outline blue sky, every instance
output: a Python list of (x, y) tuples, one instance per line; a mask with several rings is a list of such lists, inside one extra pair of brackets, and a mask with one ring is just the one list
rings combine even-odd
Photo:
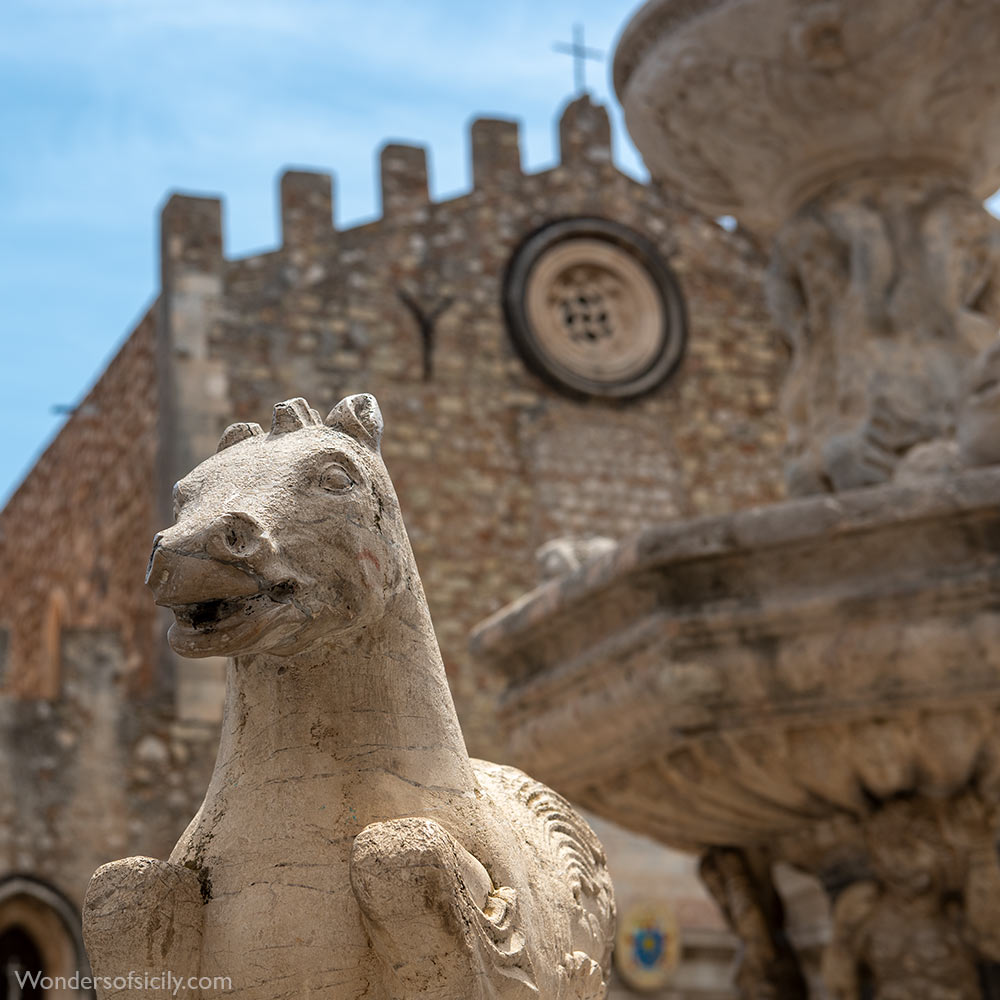
[[(156, 216), (166, 193), (173, 189), (221, 194), (225, 200), (227, 254), (241, 255), (276, 244), (275, 177), (290, 164), (333, 171), (335, 176), (338, 226), (347, 226), (376, 214), (375, 154), (387, 138), (429, 144), (434, 198), (448, 197), (469, 187), (467, 123), (479, 113), (521, 118), (525, 168), (540, 169), (552, 162), (554, 113), (572, 92), (572, 61), (552, 51), (552, 41), (569, 39), (574, 20), (586, 24), (587, 44), (609, 52), (637, 0), (509, 0), (500, 6), (461, 0), (73, 0), (4, 0), (0, 6), (0, 232), (0, 420), (4, 429), (0, 462), (0, 503), (8, 496), (62, 422), (51, 408), (75, 403), (91, 384), (156, 292)], [(616, 157), (625, 170), (644, 176), (616, 112)], [(609, 102), (608, 63), (587, 68), (590, 90)]]
[[(374, 155), (387, 138), (429, 144), (433, 195), (441, 199), (469, 187), (467, 124), (477, 113), (520, 117), (525, 167), (539, 170), (552, 162), (554, 114), (572, 92), (572, 61), (552, 51), (553, 40), (569, 40), (574, 20), (585, 23), (588, 44), (609, 52), (638, 0), (507, 0), (503, 5), (461, 0), (35, 0), (0, 0), (0, 418), (4, 431), (0, 453), (0, 504), (8, 496), (63, 421), (51, 408), (79, 401), (156, 292), (157, 210), (170, 189), (220, 194), (225, 198), (227, 253), (235, 256), (270, 247), (276, 242), (275, 177), (287, 166), (314, 167), (335, 173), (338, 225), (345, 226), (376, 214)], [(614, 111), (617, 160), (625, 171), (645, 176), (609, 94), (608, 63), (587, 65), (590, 89)]]

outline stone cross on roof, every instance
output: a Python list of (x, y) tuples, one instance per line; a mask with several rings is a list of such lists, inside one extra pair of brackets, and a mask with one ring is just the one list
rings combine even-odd
[(573, 43), (557, 42), (553, 45), (553, 50), (572, 56), (574, 61), (574, 85), (577, 93), (582, 93), (586, 91), (586, 82), (585, 65), (587, 59), (602, 60), (604, 55), (602, 51), (584, 46), (584, 26), (578, 23), (573, 26)]

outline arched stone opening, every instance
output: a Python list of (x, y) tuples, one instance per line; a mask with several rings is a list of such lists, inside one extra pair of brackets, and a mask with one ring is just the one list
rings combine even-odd
[(0, 1000), (88, 1000), (94, 996), (93, 990), (80, 988), (81, 979), (89, 979), (90, 970), (83, 944), (78, 910), (57, 891), (44, 883), (26, 876), (12, 876), (0, 880)]

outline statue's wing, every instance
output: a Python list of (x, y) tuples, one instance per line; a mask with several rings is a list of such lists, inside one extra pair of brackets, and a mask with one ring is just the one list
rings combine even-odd
[(615, 909), (613, 889), (603, 848), (590, 826), (564, 797), (515, 768), (473, 759), (474, 770), (484, 791), (496, 800), (502, 801), (524, 834), (524, 847), (535, 852), (538, 870), (550, 876), (550, 890), (560, 898), (553, 901), (569, 915), (568, 943), (563, 960), (563, 967), (571, 985), (564, 994), (573, 1000), (604, 997), (604, 983), (609, 975), (615, 928)]

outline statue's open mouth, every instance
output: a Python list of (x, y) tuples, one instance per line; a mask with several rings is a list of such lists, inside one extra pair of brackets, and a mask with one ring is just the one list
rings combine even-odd
[(255, 605), (259, 605), (261, 598), (229, 599), (214, 600), (178, 606), (172, 609), (178, 622), (196, 630), (209, 630), (241, 614), (248, 616), (255, 611)]
[(227, 651), (239, 648), (292, 614), (295, 622), (311, 616), (295, 599), (296, 586), (293, 581), (285, 580), (249, 596), (221, 597), (180, 604), (164, 604), (174, 613), (175, 621), (168, 631), (168, 639), (175, 650), (187, 656), (226, 655)]
[(249, 618), (262, 609), (273, 605), (294, 603), (295, 583), (285, 580), (250, 597), (221, 598), (170, 606), (178, 623), (195, 631), (205, 632), (236, 623), (242, 618)]

